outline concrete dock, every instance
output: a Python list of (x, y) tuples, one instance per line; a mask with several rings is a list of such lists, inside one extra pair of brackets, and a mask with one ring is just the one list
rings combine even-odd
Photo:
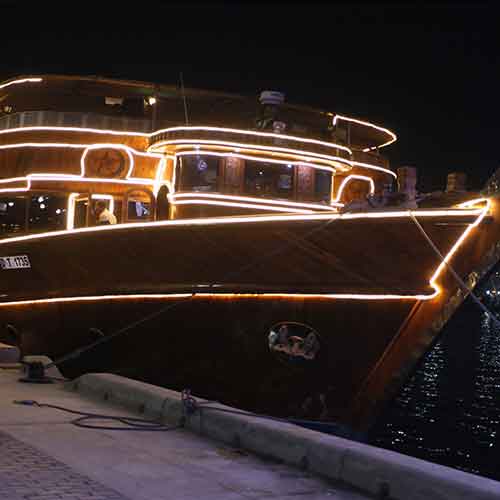
[[(73, 381), (56, 381), (51, 384), (30, 384), (19, 382), (20, 368), (14, 364), (2, 364), (0, 370), (0, 446), (0, 497), (10, 500), (31, 499), (112, 500), (215, 499), (219, 500), (268, 499), (298, 500), (339, 499), (359, 500), (371, 498), (386, 499), (500, 499), (500, 483), (395, 453), (284, 423), (241, 414), (235, 409), (195, 398), (188, 401), (176, 392), (109, 374), (87, 374)], [(159, 421), (172, 430), (153, 431), (113, 430), (80, 428), (70, 422), (79, 416), (56, 409), (13, 403), (32, 400), (82, 412), (133, 417)], [(116, 422), (91, 421), (91, 425), (122, 426)], [(47, 375), (59, 378), (58, 369), (50, 368)], [(48, 358), (30, 358), (49, 362)]]
[[(44, 385), (20, 383), (20, 368), (4, 366), (0, 371), (0, 447), (0, 498), (7, 500), (33, 499), (48, 500), (113, 500), (212, 499), (217, 500), (274, 499), (316, 500), (324, 498), (358, 500), (370, 498), (353, 488), (315, 477), (309, 473), (273, 460), (260, 458), (249, 452), (198, 435), (187, 429), (178, 429), (170, 431), (114, 431), (80, 428), (69, 423), (77, 416), (55, 409), (13, 404), (13, 400), (32, 400), (85, 412), (146, 418), (145, 414), (128, 411), (112, 402), (101, 401), (75, 391), (71, 386), (60, 382)], [(59, 376), (53, 369), (48, 371), (54, 375)]]

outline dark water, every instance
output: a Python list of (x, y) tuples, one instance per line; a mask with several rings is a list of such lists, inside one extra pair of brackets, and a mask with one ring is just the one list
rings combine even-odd
[[(469, 298), (462, 305), (441, 333), (437, 341), (416, 369), (413, 375), (370, 433), (368, 440), (371, 444), (437, 463), (500, 480), (500, 328)], [(500, 267), (479, 285), (475, 292), (494, 313), (500, 318)]]

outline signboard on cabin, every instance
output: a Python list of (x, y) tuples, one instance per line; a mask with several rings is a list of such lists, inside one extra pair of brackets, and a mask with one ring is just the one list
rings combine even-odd
[(120, 149), (103, 147), (103, 148), (88, 149), (85, 153), (83, 160), (84, 170), (85, 177), (100, 178), (107, 178), (122, 179), (126, 178), (128, 172), (130, 167), (130, 161), (129, 157), (125, 151)]

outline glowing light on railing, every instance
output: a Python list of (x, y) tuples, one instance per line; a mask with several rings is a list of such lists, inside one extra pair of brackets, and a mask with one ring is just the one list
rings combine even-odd
[(282, 208), (271, 205), (263, 205), (254, 203), (252, 204), (248, 203), (234, 202), (218, 200), (209, 200), (200, 198), (196, 199), (184, 200), (176, 200), (171, 203), (175, 205), (185, 205), (189, 204), (204, 205), (208, 205), (229, 207), (233, 207), (253, 209), (272, 211), (290, 213), (291, 211), (304, 214), (313, 213), (313, 210), (308, 210), (296, 208)]
[(174, 156), (174, 160), (172, 168), (172, 180), (171, 178), (172, 186), (172, 192), (175, 192), (176, 187), (177, 167), (177, 156)]
[(7, 183), (7, 184), (11, 183), (20, 182), (26, 181), (26, 187), (22, 187), (0, 188), (0, 193), (5, 192), (22, 192), (29, 191), (31, 187), (31, 183), (29, 179), (25, 177), (14, 177), (16, 178), (11, 178), (3, 180), (4, 179), (0, 180), (0, 185), (3, 183)]
[(156, 197), (161, 186), (164, 174), (167, 164), (167, 160), (166, 158), (162, 158), (159, 162), (159, 163), (156, 170), (154, 182), (153, 187), (153, 193), (155, 197)]
[(257, 151), (290, 153), (307, 161), (315, 160), (317, 161), (321, 160), (331, 162), (338, 164), (346, 170), (351, 168), (350, 161), (341, 157), (303, 151), (289, 148), (285, 148), (274, 146), (267, 146), (232, 142), (215, 140), (193, 139), (181, 139), (177, 140), (167, 140), (156, 143), (148, 148), (148, 151), (164, 146), (180, 144), (193, 145), (199, 144), (229, 146), (235, 148), (255, 149)]
[(84, 132), (113, 135), (128, 135), (149, 138), (157, 134), (180, 130), (193, 131), (207, 130), (208, 131), (231, 132), (237, 134), (267, 137), (320, 145), (334, 149), (339, 149), (345, 151), (352, 156), (352, 150), (343, 145), (307, 138), (247, 130), (215, 127), (174, 127), (148, 133), (129, 131), (120, 131), (108, 129), (101, 129), (89, 127), (72, 127), (50, 126), (30, 126), (28, 127), (20, 127), (4, 130), (0, 130), (0, 134), (33, 131), (50, 131), (73, 132)]
[(394, 172), (386, 168), (371, 164), (350, 160), (351, 165), (354, 166), (358, 166), (370, 169), (381, 171), (390, 175), (397, 179), (397, 174)]
[(365, 126), (373, 128), (384, 133), (388, 134), (391, 138), (390, 140), (378, 146), (363, 149), (364, 153), (365, 152), (386, 146), (396, 141), (398, 137), (390, 130), (372, 123), (352, 118), (341, 115), (335, 115), (332, 122), (333, 126), (336, 126), (338, 120), (342, 120), (359, 124)]
[(71, 193), (68, 197), (67, 208), (67, 216), (66, 227), (68, 231), (70, 231), (74, 229), (75, 206), (75, 200), (79, 195), (79, 193)]
[(107, 135), (115, 135), (134, 136), (148, 138), (151, 134), (147, 133), (128, 131), (119, 131), (107, 129), (101, 129), (89, 127), (75, 127), (53, 126), (30, 126), (26, 127), (20, 127), (2, 130), (0, 130), (0, 135), (4, 134), (21, 132), (40, 131), (49, 131), (64, 132), (93, 133)]
[(224, 157), (231, 157), (263, 162), (270, 163), (283, 164), (285, 163), (295, 165), (308, 166), (312, 168), (325, 170), (333, 173), (335, 172), (335, 168), (302, 161), (284, 160), (280, 160), (269, 158), (261, 158), (238, 153), (228, 152), (223, 153), (209, 150), (198, 150), (194, 151), (184, 151), (175, 153), (176, 156), (199, 155), (206, 155)]
[(127, 145), (118, 143), (97, 143), (89, 144), (67, 143), (63, 143), (59, 142), (55, 143), (47, 142), (24, 142), (22, 143), (16, 143), (0, 145), (0, 150), (7, 149), (26, 148), (24, 147), (35, 148), (64, 148), (85, 149), (84, 153), (86, 154), (86, 150), (91, 149), (105, 148), (124, 149), (128, 154), (132, 154), (138, 156), (144, 156), (150, 158), (162, 159), (165, 155), (159, 153), (155, 153), (139, 151)]
[(477, 205), (481, 203), (486, 203), (490, 205), (491, 207), (491, 201), (487, 198), (479, 198), (477, 199), (469, 200), (458, 204), (457, 207), (462, 208), (466, 208), (468, 207)]
[[(154, 179), (148, 179), (135, 178), (127, 179), (117, 179), (101, 178), (81, 177), (77, 175), (65, 174), (28, 174), (25, 178), (21, 178), (27, 181), (28, 185), (27, 187), (19, 188), (1, 188), (0, 192), (28, 191), (32, 188), (32, 181), (51, 181), (55, 182), (62, 181), (71, 181), (87, 183), (99, 183), (124, 184), (133, 186), (150, 185), (154, 185)], [(12, 178), (7, 179), (0, 179), (0, 186), (4, 183), (11, 183)]]
[(57, 147), (72, 148), (79, 149), (84, 148), (88, 145), (79, 144), (65, 143), (37, 143), (29, 142), (27, 143), (17, 143), (0, 145), (0, 150), (8, 149), (23, 148), (39, 148), (47, 147), (45, 148)]
[[(21, 127), (3, 130), (0, 130), (0, 134), (6, 134), (19, 132), (40, 131), (79, 132), (80, 133), (84, 132), (108, 135), (134, 136), (148, 138), (159, 133), (182, 129), (183, 130), (199, 130), (230, 131), (241, 134), (261, 136), (271, 136), (280, 139), (286, 138), (302, 142), (322, 145), (336, 149), (341, 149), (352, 155), (352, 151), (347, 147), (333, 143), (304, 138), (259, 132), (234, 129), (226, 129), (214, 127), (175, 127), (171, 129), (165, 129), (151, 133), (145, 133), (129, 131), (120, 131), (108, 129), (102, 129), (87, 127), (69, 127), (47, 126), (30, 126), (28, 127)], [(314, 153), (309, 153), (316, 158), (321, 158), (346, 163), (350, 163), (346, 159), (335, 156), (321, 155)], [(284, 151), (287, 152), (295, 152), (304, 155), (304, 151), (285, 148), (258, 146), (257, 149)], [(187, 140), (178, 140), (176, 141), (161, 141), (150, 147), (148, 149), (171, 143), (183, 143)], [(253, 146), (238, 142), (236, 147), (248, 147)], [(381, 170), (382, 167), (371, 166), (364, 164), (368, 168), (375, 168)], [(367, 122), (362, 122), (379, 129), (386, 130), (376, 126)], [(134, 154), (155, 154), (153, 153), (142, 153), (136, 150)], [(215, 141), (215, 143), (226, 144), (224, 141)], [(383, 169), (392, 175), (395, 174), (389, 170)], [(16, 147), (16, 145), (10, 145), (10, 147)], [(193, 142), (204, 142), (202, 140)], [(228, 145), (235, 144), (227, 142)], [(334, 119), (339, 118), (338, 114)], [(367, 151), (374, 148), (368, 148)], [(89, 145), (81, 145), (85, 147)], [(42, 144), (36, 144), (42, 146)]]
[[(466, 229), (455, 243), (444, 259), (439, 265), (430, 279), (430, 284), (439, 292), (440, 290), (437, 284), (435, 283), (441, 273), (460, 246), (474, 228), (479, 225), (490, 210), (491, 203), (489, 199), (482, 198), (484, 199), (470, 200), (460, 205), (467, 206), (471, 204), (476, 204), (480, 202), (485, 202), (485, 206), (482, 210), (478, 218), (471, 224)], [(413, 211), (413, 215), (418, 216)]]
[[(319, 160), (337, 163), (350, 166), (360, 166), (385, 172), (392, 176), (397, 177), (395, 173), (388, 169), (370, 164), (346, 159), (335, 156), (321, 155), (306, 152), (298, 150), (286, 150), (289, 152), (293, 152), (306, 162), (317, 161)], [(24, 142), (18, 143), (0, 145), (0, 149), (7, 149), (27, 147), (51, 147), (84, 148), (103, 146), (108, 143), (83, 144), (67, 143), (56, 143)], [(94, 129), (71, 127), (24, 127), (24, 128), (0, 130), (0, 134), (5, 133), (10, 133), (18, 131), (45, 130), (86, 132), (111, 133), (118, 135), (123, 134), (136, 134), (131, 132), (127, 133), (109, 130)], [(138, 151), (131, 147), (123, 144), (116, 143), (112, 143), (107, 147), (121, 148), (137, 156), (143, 156), (160, 159), (164, 156), (160, 153)], [(246, 144), (238, 143), (235, 147), (235, 152), (242, 148), (246, 148), (252, 146)], [(223, 145), (230, 146), (235, 143), (225, 143), (222, 141), (211, 141), (210, 144)], [(286, 148), (263, 147), (267, 151), (282, 150)], [(182, 143), (191, 144), (193, 141), (178, 140)], [(155, 146), (162, 143), (157, 143)]]
[[(202, 151), (195, 145), (195, 151), (184, 151), (176, 152), (175, 155), (177, 156), (185, 154), (210, 154), (222, 156), (231, 156), (258, 161), (281, 163), (285, 162), (289, 163), (300, 164), (313, 167), (314, 168), (332, 169), (333, 172), (335, 167), (326, 167), (312, 162), (318, 159), (302, 155), (301, 160), (295, 161), (291, 161), (287, 159), (277, 159), (277, 160), (267, 157), (260, 159), (254, 156), (242, 154), (240, 154), (241, 149), (240, 147), (234, 148), (234, 152), (221, 153), (207, 149)], [(344, 159), (340, 159), (343, 163), (351, 167), (356, 166), (380, 171), (390, 175), (397, 179), (397, 174), (389, 169), (375, 165), (367, 163)], [(334, 161), (338, 161), (336, 160), (329, 160), (329, 162)]]
[[(263, 215), (219, 217), (171, 220), (150, 222), (142, 222), (126, 223), (109, 226), (99, 226), (88, 228), (80, 228), (69, 231), (57, 231), (0, 239), (0, 246), (6, 244), (19, 241), (25, 241), (34, 239), (51, 238), (74, 233), (83, 233), (97, 231), (113, 231), (131, 228), (174, 226), (202, 226), (266, 222), (320, 221), (333, 220), (369, 219), (376, 218), (385, 219), (410, 217), (409, 211), (392, 211), (349, 213), (333, 213), (302, 215)], [(460, 217), (478, 215), (483, 213), (484, 209), (479, 208), (475, 209), (434, 209), (412, 211), (415, 216), (429, 217), (450, 216)]]
[[(230, 201), (252, 202), (263, 204), (277, 205), (292, 208), (302, 208), (316, 210), (332, 211), (332, 207), (328, 205), (315, 204), (311, 203), (304, 203), (258, 198), (247, 196), (228, 195), (212, 193), (191, 192), (187, 193), (170, 194), (169, 199), (173, 204), (178, 203), (177, 200), (181, 198), (191, 198), (195, 197), (202, 198), (217, 199)], [(340, 206), (344, 206), (341, 202), (336, 204)]]
[(341, 200), (342, 193), (348, 183), (353, 179), (361, 180), (367, 182), (369, 182), (370, 186), (370, 194), (373, 194), (375, 192), (375, 188), (374, 181), (370, 177), (354, 174), (352, 174), (344, 178), (339, 187), (336, 198), (334, 199), (333, 203), (337, 203)]
[(334, 143), (322, 141), (314, 139), (306, 138), (295, 136), (265, 132), (239, 129), (208, 126), (195, 126), (191, 127), (183, 126), (175, 127), (157, 130), (150, 135), (152, 136), (163, 133), (167, 133), (177, 131), (202, 131), (225, 132), (246, 135), (250, 135), (264, 137), (269, 137), (283, 140), (284, 139), (292, 141), (296, 141), (324, 146), (334, 149), (340, 149), (352, 154), (352, 150), (346, 146)]
[(131, 300), (154, 299), (169, 299), (188, 298), (194, 294), (174, 293), (170, 294), (129, 294), (127, 295), (123, 294), (87, 296), (62, 297), (16, 301), (8, 302), (0, 302), (0, 307), (11, 306), (33, 305), (40, 304), (75, 302), (90, 302), (106, 300)]
[(23, 78), (25, 79), (20, 79), (11, 81), (0, 85), (0, 89), (2, 89), (15, 84), (30, 83), (41, 82), (43, 78)]

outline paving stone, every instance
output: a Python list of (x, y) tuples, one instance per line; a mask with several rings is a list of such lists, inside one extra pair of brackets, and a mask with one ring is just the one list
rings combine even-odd
[(117, 492), (73, 470), (68, 466), (45, 454), (35, 448), (0, 431), (0, 498), (7, 500), (129, 500)]

